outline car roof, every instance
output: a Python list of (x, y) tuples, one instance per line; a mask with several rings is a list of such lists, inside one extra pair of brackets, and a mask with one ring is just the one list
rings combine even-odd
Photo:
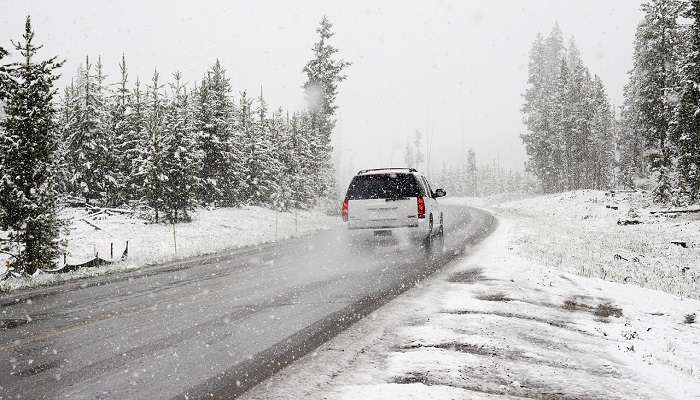
[(378, 168), (376, 169), (366, 169), (358, 171), (357, 175), (383, 174), (409, 173), (419, 173), (415, 168)]

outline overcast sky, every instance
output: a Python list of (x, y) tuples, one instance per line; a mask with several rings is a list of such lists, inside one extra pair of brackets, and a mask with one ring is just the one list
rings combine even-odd
[(463, 147), (473, 147), (481, 161), (497, 160), (503, 165), (519, 169), (525, 157), (519, 136), (523, 130), (520, 109), (525, 82), (528, 50), (537, 32), (547, 33), (557, 20), (566, 36), (573, 35), (589, 68), (604, 80), (613, 104), (620, 105), (627, 72), (630, 68), (634, 30), (640, 16), (638, 0), (628, 0), (396, 1), (142, 1), (32, 1), (0, 0), (0, 45), (8, 47), (10, 38), (16, 39), (22, 34), (24, 15), (31, 13), (39, 42), (45, 44), (44, 55), (58, 55), (67, 60), (63, 71), (65, 84), (86, 55), (101, 56), (107, 72), (115, 79), (119, 57), (126, 52), (131, 78), (148, 79), (156, 67), (163, 77), (179, 69), (189, 81), (197, 80), (218, 57), (227, 69), (236, 92), (243, 89), (257, 94), (262, 84), (268, 103), (292, 110), (303, 108), (302, 67), (311, 55), (317, 24), (324, 13), (334, 23), (334, 42), (343, 57), (353, 63), (340, 89), (337, 140), (343, 170), (402, 164), (404, 146), (418, 128), (432, 139), (431, 169), (438, 172), (443, 159), (454, 163)]

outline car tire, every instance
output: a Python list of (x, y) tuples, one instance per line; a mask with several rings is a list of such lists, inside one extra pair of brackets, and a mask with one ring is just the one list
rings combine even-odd
[(432, 233), (433, 227), (433, 223), (432, 214), (430, 217), (428, 234), (426, 236), (423, 240), (423, 245), (422, 243), (423, 250), (425, 254), (428, 259), (430, 257), (432, 253), (434, 237)]
[(437, 239), (433, 245), (435, 247), (436, 253), (437, 255), (441, 255), (444, 253), (445, 247), (445, 239), (444, 226), (441, 224), (437, 237)]

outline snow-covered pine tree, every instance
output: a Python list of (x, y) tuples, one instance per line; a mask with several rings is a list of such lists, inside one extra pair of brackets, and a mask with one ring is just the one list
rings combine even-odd
[(269, 205), (273, 196), (278, 193), (278, 188), (276, 180), (276, 176), (280, 169), (280, 164), (276, 157), (276, 151), (271, 130), (271, 122), (268, 116), (267, 103), (264, 98), (261, 90), (261, 93), (257, 100), (256, 110), (254, 110), (257, 117), (253, 125), (252, 146), (255, 150), (254, 157), (247, 160), (248, 172), (250, 177), (249, 181), (252, 185), (250, 190), (251, 202), (258, 205)]
[(618, 133), (617, 138), (617, 149), (619, 156), (621, 180), (620, 184), (624, 187), (634, 188), (634, 177), (646, 177), (647, 171), (645, 152), (646, 147), (644, 138), (642, 134), (636, 127), (640, 125), (636, 102), (638, 85), (633, 74), (629, 81), (624, 88), (624, 99), (623, 104), (620, 109), (620, 121), (617, 129)]
[[(689, 18), (692, 22), (689, 28), (689, 46), (688, 53), (681, 66), (681, 74), (680, 95), (674, 113), (671, 129), (671, 138), (677, 148), (678, 190), (676, 197), (687, 197), (689, 202), (694, 203), (700, 201), (700, 0), (691, 0), (689, 8), (683, 13), (684, 17)], [(676, 198), (677, 203), (683, 201)]]
[(574, 132), (577, 120), (576, 109), (576, 88), (573, 75), (568, 62), (562, 58), (558, 77), (550, 112), (551, 126), (553, 130), (545, 139), (549, 153), (548, 165), (552, 166), (554, 176), (550, 176), (554, 184), (555, 191), (572, 190), (574, 186), (576, 169), (574, 161), (576, 140)]
[(74, 106), (77, 95), (77, 90), (72, 79), (71, 84), (65, 88), (58, 104), (58, 110), (57, 125), (60, 139), (56, 157), (57, 159), (57, 189), (60, 194), (67, 194), (71, 192), (70, 182), (70, 157), (69, 148), (70, 128), (72, 124), (72, 120), (76, 115)]
[(106, 76), (103, 71), (103, 65), (99, 56), (96, 65), (96, 76), (97, 84), (95, 88), (97, 91), (96, 97), (100, 99), (102, 103), (99, 116), (100, 122), (103, 132), (105, 148), (102, 161), (102, 168), (104, 172), (103, 181), (103, 186), (104, 194), (102, 199), (104, 204), (113, 206), (123, 204), (120, 195), (120, 188), (119, 159), (115, 151), (117, 141), (115, 136), (114, 123), (111, 113), (111, 106), (110, 102), (113, 95), (105, 84), (106, 80)]
[(527, 130), (526, 134), (521, 135), (530, 162), (528, 164), (534, 174), (538, 179), (544, 192), (549, 193), (560, 190), (560, 171), (563, 166), (561, 160), (561, 150), (555, 118), (557, 90), (560, 84), (559, 79), (561, 68), (561, 60), (563, 49), (561, 32), (556, 24), (546, 39), (538, 34), (530, 51), (528, 69), (528, 86), (524, 95), (524, 103), (522, 109)]
[(285, 173), (291, 160), (287, 152), (290, 151), (288, 130), (283, 115), (283, 110), (279, 108), (274, 111), (269, 119), (268, 127), (270, 147), (270, 153), (271, 163), (269, 167), (272, 190), (267, 201), (272, 207), (279, 210), (283, 210), (287, 209), (287, 201), (290, 197), (291, 193), (287, 184), (289, 180)]
[(242, 192), (241, 201), (248, 203), (255, 203), (259, 197), (257, 195), (261, 165), (259, 163), (261, 150), (257, 139), (256, 138), (257, 133), (253, 113), (253, 100), (248, 97), (246, 91), (241, 91), (238, 106), (236, 110), (236, 131), (240, 134), (241, 158), (242, 164), (240, 169), (244, 174), (244, 178), (241, 184), (246, 189)]
[(339, 83), (347, 78), (343, 71), (350, 66), (349, 62), (337, 58), (336, 54), (338, 50), (328, 42), (333, 37), (332, 25), (326, 16), (323, 16), (318, 29), (319, 40), (314, 44), (312, 59), (302, 68), (306, 76), (306, 81), (303, 86), (307, 102), (310, 121), (310, 142), (314, 156), (314, 167), (312, 171), (317, 178), (315, 187), (320, 196), (331, 197), (335, 196), (334, 174), (331, 160), (332, 150), (332, 133), (336, 124), (335, 113), (337, 108), (336, 101)]
[(304, 208), (313, 205), (317, 196), (315, 183), (316, 175), (313, 170), (314, 166), (314, 157), (310, 140), (310, 117), (305, 113), (296, 113), (292, 115), (290, 126), (290, 132), (294, 158), (294, 162), (292, 170), (293, 181), (292, 186), (293, 208)]
[(199, 85), (195, 85), (190, 96), (192, 103), (192, 114), (191, 112), (193, 132), (197, 143), (197, 149), (201, 157), (200, 170), (197, 175), (201, 180), (201, 185), (199, 189), (198, 199), (207, 204), (211, 204), (215, 203), (219, 195), (214, 168), (211, 163), (215, 160), (218, 153), (215, 139), (212, 133), (212, 118), (211, 97), (209, 87), (208, 78), (205, 76), (201, 81)]
[[(596, 187), (611, 179), (610, 156), (613, 150), (610, 126), (597, 126), (606, 133), (599, 138), (594, 130), (594, 123), (612, 123), (607, 118), (610, 114), (608, 101), (603, 90), (598, 92), (600, 102), (596, 102), (597, 87), (584, 63), (572, 38), (567, 50), (562, 43), (562, 34), (557, 24), (545, 40), (538, 34), (530, 53), (528, 86), (524, 95), (525, 100), (522, 110), (527, 131), (522, 137), (528, 157), (528, 167), (538, 180), (544, 192), (552, 192)], [(527, 185), (527, 176), (518, 175), (497, 167), (489, 168), (489, 177), (498, 186), (488, 189), (499, 191), (517, 181), (517, 185)], [(558, 66), (555, 72), (553, 66), (555, 61)]]
[(75, 115), (67, 128), (68, 140), (70, 178), (69, 183), (73, 193), (84, 197), (87, 204), (94, 201), (103, 202), (106, 198), (108, 189), (112, 183), (109, 157), (110, 147), (108, 114), (104, 95), (106, 90), (102, 85), (104, 78), (101, 74), (101, 69), (95, 71), (87, 56), (86, 63), (81, 69), (78, 87), (78, 95), (74, 99), (73, 111)]
[[(2, 242), (0, 250), (14, 255), (9, 264), (24, 274), (32, 274), (39, 269), (53, 267), (59, 254), (59, 236), (60, 222), (57, 215), (56, 160), (59, 138), (53, 101), (56, 91), (53, 86), (58, 77), (55, 72), (62, 64), (55, 57), (41, 61), (35, 60), (37, 52), (42, 46), (34, 44), (34, 32), (27, 16), (22, 40), (15, 44), (15, 49), (23, 56), (21, 61), (5, 65), (0, 72), (0, 96), (3, 100), (5, 116), (0, 123), (0, 228), (9, 232), (8, 241)], [(0, 57), (6, 52), (0, 51)]]
[(478, 188), (478, 170), (475, 151), (471, 148), (469, 148), (467, 156), (467, 168), (469, 172), (467, 190), (465, 194), (469, 196), (475, 196), (475, 197), (479, 195)]
[(200, 86), (195, 97), (196, 105), (194, 115), (198, 145), (202, 155), (201, 171), (199, 175), (203, 181), (200, 197), (206, 203), (218, 202), (224, 205), (230, 206), (240, 204), (242, 196), (246, 189), (241, 183), (242, 179), (242, 172), (239, 168), (240, 164), (240, 154), (238, 146), (237, 134), (234, 124), (234, 107), (232, 98), (230, 81), (218, 59), (209, 71)]
[(591, 153), (593, 149), (591, 126), (593, 112), (592, 95), (592, 83), (589, 71), (585, 66), (572, 37), (567, 50), (567, 61), (571, 77), (569, 81), (569, 101), (571, 105), (573, 123), (571, 132), (562, 132), (571, 142), (565, 140), (567, 147), (567, 158), (571, 173), (569, 186), (570, 190), (592, 187), (592, 176)]
[[(679, 60), (678, 52), (682, 39), (679, 17), (684, 5), (684, 0), (650, 0), (641, 5), (645, 16), (638, 26), (635, 38), (633, 65), (630, 75), (630, 81), (625, 91), (625, 107), (629, 109), (626, 122), (632, 124), (632, 130), (639, 133), (644, 139), (649, 166), (659, 180), (667, 178), (672, 161), (667, 139), (678, 82), (677, 68)], [(668, 200), (670, 193), (666, 191), (660, 192), (656, 190), (656, 197), (663, 201)], [(665, 184), (657, 185), (657, 190), (669, 187)], [(659, 171), (662, 167), (665, 171)]]
[(320, 178), (318, 169), (318, 164), (316, 140), (313, 129), (313, 119), (310, 113), (306, 112), (299, 113), (298, 127), (300, 150), (300, 154), (302, 162), (300, 172), (303, 185), (300, 192), (304, 200), (303, 207), (311, 207), (317, 205), (320, 196), (318, 184)]
[(273, 155), (276, 165), (276, 169), (273, 175), (274, 184), (276, 188), (269, 201), (270, 206), (278, 210), (289, 210), (291, 203), (291, 199), (292, 193), (290, 185), (292, 179), (288, 174), (290, 171), (290, 166), (293, 161), (292, 157), (291, 132), (289, 128), (289, 118), (280, 107), (272, 113), (269, 124)]
[(613, 175), (614, 161), (614, 117), (601, 79), (596, 75), (593, 82), (592, 94), (590, 103), (593, 107), (593, 113), (591, 122), (592, 140), (592, 148), (589, 152), (589, 157), (586, 163), (590, 173), (591, 181), (588, 187), (600, 190), (609, 188)]
[(120, 143), (121, 156), (123, 157), (123, 161), (122, 168), (125, 175), (123, 184), (125, 197), (127, 201), (140, 200), (143, 186), (143, 176), (139, 174), (141, 150), (145, 145), (147, 139), (146, 128), (146, 94), (142, 88), (140, 79), (137, 76), (134, 87), (128, 99), (127, 130), (126, 137)]
[(110, 122), (111, 137), (113, 141), (112, 154), (115, 160), (114, 167), (114, 173), (116, 180), (116, 193), (115, 197), (112, 201), (113, 204), (122, 204), (133, 197), (130, 194), (129, 183), (132, 170), (132, 164), (134, 157), (138, 150), (138, 137), (134, 137), (130, 124), (130, 111), (131, 95), (128, 85), (128, 74), (125, 57), (123, 54), (119, 64), (120, 76), (119, 82), (115, 83), (116, 88), (109, 100)]
[(164, 163), (166, 144), (163, 129), (163, 123), (165, 112), (165, 101), (162, 91), (163, 85), (159, 83), (159, 73), (155, 70), (151, 82), (147, 87), (147, 94), (146, 107), (144, 111), (144, 117), (145, 139), (142, 143), (137, 161), (138, 169), (138, 175), (143, 185), (140, 189), (141, 200), (154, 210), (154, 219), (156, 223), (160, 222), (161, 212), (164, 208), (164, 197), (165, 185), (168, 178)]
[(198, 163), (199, 159), (193, 134), (191, 129), (189, 100), (187, 90), (183, 85), (180, 72), (176, 72), (173, 76), (174, 82), (171, 86), (173, 95), (171, 100), (165, 109), (165, 113), (163, 121), (163, 132), (165, 147), (163, 162), (163, 169), (168, 178), (163, 183), (163, 203), (167, 218), (170, 222), (189, 221), (189, 213), (196, 205), (196, 197), (199, 181), (196, 173), (199, 169)]

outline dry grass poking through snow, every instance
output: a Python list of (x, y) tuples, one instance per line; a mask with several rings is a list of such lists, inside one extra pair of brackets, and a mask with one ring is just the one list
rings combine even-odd
[[(694, 298), (700, 298), (700, 213), (669, 215), (650, 214), (650, 211), (661, 209), (649, 201), (649, 194), (640, 192), (611, 194), (601, 191), (576, 191), (502, 203), (492, 207), (498, 214), (514, 217), (520, 222), (520, 230), (511, 245), (517, 252), (537, 262), (566, 272), (618, 282), (631, 283), (644, 287), (661, 290), (674, 294)], [(672, 243), (674, 241), (687, 242), (687, 249)], [(631, 220), (641, 223), (628, 225), (620, 224)]]

